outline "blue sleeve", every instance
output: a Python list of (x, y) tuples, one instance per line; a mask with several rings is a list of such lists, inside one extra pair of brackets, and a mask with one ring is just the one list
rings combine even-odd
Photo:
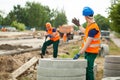
[(99, 32), (95, 29), (93, 29), (89, 31), (88, 35), (89, 37), (93, 37)]
[(56, 32), (56, 29), (53, 29), (52, 32)]

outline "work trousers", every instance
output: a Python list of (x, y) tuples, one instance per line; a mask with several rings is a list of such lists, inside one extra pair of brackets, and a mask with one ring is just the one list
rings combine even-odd
[(53, 45), (53, 58), (57, 58), (58, 52), (58, 50), (59, 40), (55, 41), (49, 40), (45, 42), (44, 43), (42, 47), (42, 54), (45, 55), (46, 50), (47, 46), (51, 45), (52, 43)]
[(85, 58), (87, 61), (86, 76), (86, 80), (94, 80), (94, 70), (93, 72), (95, 58), (97, 57), (97, 54), (96, 54), (85, 52)]

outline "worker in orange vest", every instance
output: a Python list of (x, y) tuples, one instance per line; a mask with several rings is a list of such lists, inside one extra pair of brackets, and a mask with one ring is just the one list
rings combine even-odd
[(53, 45), (53, 58), (57, 58), (58, 50), (58, 48), (60, 36), (56, 29), (52, 27), (50, 23), (48, 21), (46, 24), (46, 29), (45, 36), (50, 38), (50, 40), (44, 42), (44, 43), (42, 47), (41, 59), (42, 58), (44, 58), (47, 46), (51, 45), (52, 43)]
[(8, 30), (4, 27), (2, 27), (1, 31), (4, 32), (6, 32)]
[(94, 20), (93, 14), (94, 16), (94, 11), (89, 7), (84, 7), (83, 10), (83, 16), (84, 16), (87, 23), (86, 29), (81, 26), (79, 22), (80, 21), (75, 18), (73, 20), (72, 18), (72, 22), (79, 27), (79, 28), (84, 34), (85, 35), (83, 41), (82, 47), (78, 54), (75, 55), (73, 59), (77, 59), (81, 56), (79, 55), (84, 53), (85, 57), (85, 58), (87, 61), (86, 77), (86, 80), (94, 80), (94, 71), (93, 73), (94, 62), (96, 58), (98, 53), (99, 53), (100, 43), (100, 30), (98, 26)]
[(67, 42), (67, 33), (64, 33), (63, 36), (63, 41), (66, 42)]

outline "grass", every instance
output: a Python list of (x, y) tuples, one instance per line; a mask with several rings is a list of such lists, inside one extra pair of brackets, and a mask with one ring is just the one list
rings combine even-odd
[(67, 51), (71, 54), (69, 55), (66, 54), (60, 55), (60, 58), (73, 58), (75, 54), (77, 54), (79, 51), (79, 49), (77, 45), (73, 45), (69, 47), (69, 51)]
[(120, 33), (116, 33), (115, 31), (115, 37), (116, 35), (119, 39), (120, 37)]
[(115, 45), (113, 41), (110, 40), (109, 47), (110, 51), (110, 55), (120, 55), (120, 48)]

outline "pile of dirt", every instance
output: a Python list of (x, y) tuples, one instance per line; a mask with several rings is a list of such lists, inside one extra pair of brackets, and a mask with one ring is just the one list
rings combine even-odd
[[(34, 53), (36, 52), (32, 53), (27, 53), (16, 55), (18, 54), (14, 55), (9, 55), (5, 56), (7, 55), (3, 56), (0, 56), (0, 80), (9, 80), (11, 78), (10, 74), (21, 66), (28, 61), (34, 56), (37, 56), (39, 54), (35, 54), (38, 52)], [(21, 78), (20, 80), (22, 80)]]
[(32, 48), (32, 46), (27, 46), (15, 45), (15, 46), (7, 44), (4, 44), (0, 45), (0, 50), (15, 50), (19, 48), (22, 49)]
[(10, 79), (8, 78), (10, 78), (9, 73), (10, 73), (14, 70), (15, 66), (13, 65), (15, 65), (13, 60), (12, 60), (10, 56), (5, 56), (7, 57), (1, 56), (0, 57), (0, 80)]

